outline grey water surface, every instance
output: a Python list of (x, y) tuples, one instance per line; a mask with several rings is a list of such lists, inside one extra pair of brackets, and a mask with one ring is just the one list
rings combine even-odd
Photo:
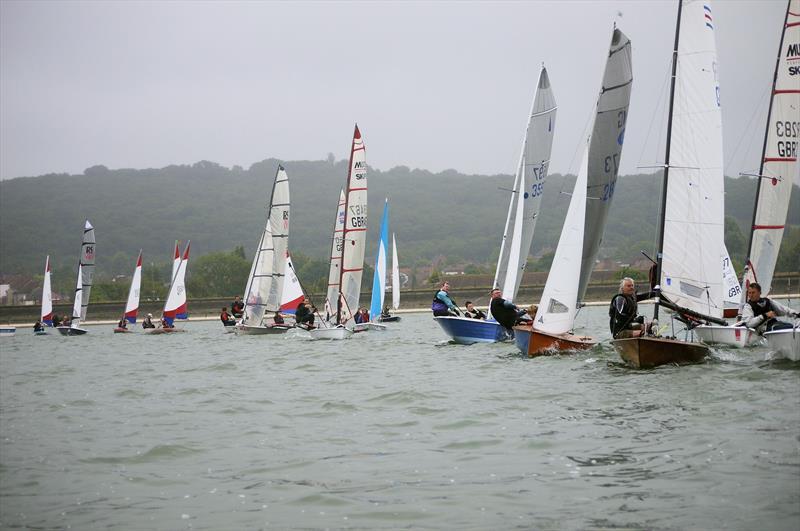
[[(642, 371), (626, 368), (607, 343), (578, 354), (528, 359), (511, 344), (451, 345), (429, 314), (406, 314), (386, 332), (368, 332), (340, 342), (313, 342), (299, 331), (280, 336), (238, 336), (224, 333), (219, 322), (187, 322), (186, 333), (155, 336), (111, 333), (113, 326), (90, 326), (86, 337), (36, 336), (24, 328), (0, 344), (0, 529), (406, 529), (733, 529), (788, 530), (800, 527), (800, 364), (772, 359), (767, 347), (717, 352), (704, 364)], [(605, 307), (585, 308), (577, 321), (583, 330), (607, 341)]]

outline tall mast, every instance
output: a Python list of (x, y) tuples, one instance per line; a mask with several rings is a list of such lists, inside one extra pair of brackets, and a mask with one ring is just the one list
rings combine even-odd
[[(664, 235), (666, 211), (667, 190), (669, 171), (672, 124), (678, 54), (682, 5), (682, 0), (679, 0), (673, 54), (671, 80), (669, 109), (667, 134), (666, 141), (666, 150), (662, 188), (662, 195), (657, 252), (657, 264), (656, 269), (655, 282), (660, 286), (661, 279), (663, 256)], [(659, 304), (660, 300), (659, 293), (656, 298), (654, 306), (654, 319), (658, 320)]]
[[(752, 221), (748, 239), (747, 252), (742, 278), (743, 284), (750, 268), (750, 261), (752, 253), (753, 235), (753, 230), (756, 225), (758, 210), (758, 203), (760, 198), (761, 184), (766, 156), (770, 123), (776, 91), (775, 90), (777, 82), (781, 56), (791, 4), (791, 0), (787, 0), (787, 8), (777, 54), (772, 86), (770, 94), (770, 98), (766, 123), (758, 176), (756, 180), (756, 193), (754, 203)], [(746, 301), (746, 292), (743, 295)]]
[(353, 139), (351, 142), (351, 152), (349, 160), (348, 174), (346, 184), (344, 209), (345, 217), (345, 222), (343, 228), (342, 250), (340, 255), (341, 261), (339, 276), (339, 294), (337, 298), (336, 309), (336, 323), (341, 325), (341, 312), (342, 286), (344, 271), (344, 257), (347, 241), (347, 216), (349, 205), (349, 196), (351, 189), (351, 179), (353, 160), (355, 149), (355, 139), (360, 137), (360, 133), (357, 124), (355, 124)]

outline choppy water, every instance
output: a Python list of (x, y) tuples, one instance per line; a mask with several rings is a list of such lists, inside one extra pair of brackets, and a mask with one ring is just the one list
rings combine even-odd
[[(428, 314), (406, 315), (386, 333), (363, 333), (345, 342), (310, 342), (298, 335), (241, 337), (223, 333), (218, 322), (188, 323), (188, 333), (162, 336), (113, 335), (111, 326), (93, 327), (85, 337), (34, 337), (27, 329), (0, 343), (0, 528), (233, 529), (290, 528), (381, 529), (588, 529), (599, 528), (796, 530), (800, 524), (800, 363), (769, 361), (767, 348), (719, 353), (705, 364), (640, 371), (626, 369), (609, 345), (576, 355), (529, 359), (518, 354), (513, 344), (451, 346)], [(606, 340), (604, 308), (589, 308), (578, 321)]]

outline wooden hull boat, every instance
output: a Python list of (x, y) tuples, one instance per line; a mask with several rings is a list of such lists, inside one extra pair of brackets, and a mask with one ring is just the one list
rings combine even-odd
[(591, 337), (568, 334), (552, 334), (533, 329), (532, 326), (526, 326), (518, 325), (513, 328), (515, 344), (522, 353), (531, 356), (536, 356), (550, 354), (557, 352), (562, 352), (591, 349), (598, 342)]
[(153, 328), (151, 329), (146, 329), (146, 334), (151, 335), (169, 334), (174, 333), (181, 333), (186, 331), (181, 328)]
[(759, 344), (762, 338), (755, 330), (744, 327), (723, 326), (715, 325), (702, 325), (693, 329), (694, 333), (698, 336), (701, 342), (708, 344), (715, 344), (735, 348), (742, 348)]
[(611, 343), (626, 363), (635, 368), (651, 368), (668, 364), (685, 364), (702, 362), (709, 352), (709, 347), (701, 343), (687, 342), (674, 339), (651, 337), (641, 337), (612, 340)]
[(133, 331), (126, 328), (117, 327), (114, 329), (114, 333), (130, 333)]

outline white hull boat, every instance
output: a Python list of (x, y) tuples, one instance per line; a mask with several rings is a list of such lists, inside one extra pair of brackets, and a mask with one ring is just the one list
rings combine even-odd
[(354, 331), (343, 326), (335, 326), (337, 327), (321, 328), (311, 329), (309, 332), (312, 340), (341, 340), (350, 338), (353, 335)]
[(355, 324), (353, 329), (354, 333), (369, 331), (371, 330), (380, 332), (388, 330), (386, 325), (371, 322), (361, 323)]
[(764, 337), (766, 338), (769, 348), (781, 357), (794, 361), (800, 361), (800, 322), (797, 322), (793, 329), (778, 330), (769, 332), (765, 332)]
[(692, 329), (702, 343), (714, 345), (722, 345), (734, 348), (743, 348), (757, 345), (761, 342), (762, 338), (755, 330), (745, 327), (726, 326), (716, 325), (702, 325)]
[(83, 335), (87, 333), (87, 330), (82, 328), (77, 327), (65, 326), (58, 326), (57, 329), (61, 335), (68, 336), (72, 336)]
[(16, 331), (16, 327), (14, 326), (0, 326), (0, 337), (12, 337), (15, 335)]

